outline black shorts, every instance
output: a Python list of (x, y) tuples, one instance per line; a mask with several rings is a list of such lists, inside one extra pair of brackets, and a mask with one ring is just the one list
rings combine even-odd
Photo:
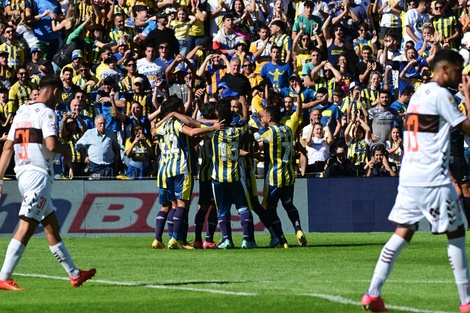
[(459, 185), (468, 183), (469, 181), (469, 167), (464, 157), (452, 156), (450, 158), (449, 167), (452, 174), (454, 178)]

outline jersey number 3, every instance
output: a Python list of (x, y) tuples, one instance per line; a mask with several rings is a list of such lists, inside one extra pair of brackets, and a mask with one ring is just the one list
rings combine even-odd
[(27, 149), (29, 141), (29, 134), (30, 130), (28, 129), (17, 129), (15, 133), (15, 142), (18, 142), (22, 149), (22, 151), (18, 151), (17, 156), (18, 154), (19, 159), (23, 160), (27, 160), (28, 158), (28, 151)]
[(419, 127), (419, 124), (418, 115), (409, 114), (406, 121), (406, 125), (408, 136), (408, 141), (407, 150), (410, 151), (415, 152), (419, 150), (419, 148), (417, 140), (417, 135)]

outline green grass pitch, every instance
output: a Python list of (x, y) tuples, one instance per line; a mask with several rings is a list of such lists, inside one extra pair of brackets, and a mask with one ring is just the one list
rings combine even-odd
[[(65, 238), (64, 240), (78, 267), (85, 268), (97, 267), (96, 277), (77, 289), (72, 288), (63, 269), (50, 253), (45, 238), (32, 238), (14, 275), (15, 280), (25, 291), (0, 291), (0, 313), (23, 312), (101, 312), (105, 313), (130, 312), (205, 312), (241, 313), (272, 312), (292, 313), (311, 312), (361, 312), (360, 299), (367, 288), (380, 250), (391, 234), (384, 233), (308, 233), (308, 247), (299, 248), (293, 234), (287, 236), (291, 249), (276, 249), (262, 248), (250, 250), (237, 249), (229, 250), (151, 250), (152, 236), (130, 236)], [(445, 236), (434, 236), (425, 232), (416, 234), (414, 240), (401, 254), (390, 277), (383, 290), (383, 297), (387, 306), (395, 312), (421, 312), (425, 313), (458, 312), (459, 301), (457, 291), (447, 258)], [(4, 256), (9, 238), (0, 238), (0, 260)], [(264, 234), (256, 236), (259, 246), (268, 246), (269, 236)], [(235, 246), (240, 246), (241, 236), (235, 235)]]

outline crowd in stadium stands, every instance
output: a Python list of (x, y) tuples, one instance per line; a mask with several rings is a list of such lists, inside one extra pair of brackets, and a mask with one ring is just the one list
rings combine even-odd
[[(0, 4), (1, 11), (0, 26), (0, 134), (6, 134), (19, 106), (34, 102), (40, 78), (54, 73), (61, 76), (64, 86), (61, 100), (55, 108), (61, 140), (70, 144), (73, 154), (72, 170), (64, 166), (60, 155), (55, 155), (55, 179), (68, 178), (71, 170), (76, 178), (112, 177), (138, 179), (159, 176), (158, 160), (164, 153), (159, 145), (159, 131), (166, 101), (175, 95), (183, 101), (182, 113), (199, 121), (206, 112), (200, 112), (204, 104), (229, 102), (236, 122), (247, 105), (249, 132), (254, 133), (263, 128), (262, 113), (269, 106), (276, 106), (282, 114), (281, 124), (289, 121), (302, 101), (302, 115), (295, 127), (291, 148), (295, 175), (323, 177), (346, 176), (397, 176), (405, 149), (401, 138), (408, 103), (414, 91), (433, 76), (429, 65), (439, 49), (457, 49), (469, 64), (470, 33), (468, 28), (470, 20), (466, 0), (401, 0), (345, 0), (341, 1), (255, 0), (69, 0), (2, 0)], [(94, 126), (103, 119), (110, 138), (103, 156), (90, 163), (89, 146), (79, 141)], [(200, 165), (205, 163), (202, 144), (196, 143), (190, 147)], [(261, 159), (251, 165), (260, 177), (267, 171)], [(253, 153), (261, 149), (254, 139), (245, 149)], [(464, 96), (455, 89), (457, 103), (464, 101)], [(214, 117), (205, 118), (205, 124), (212, 125)]]

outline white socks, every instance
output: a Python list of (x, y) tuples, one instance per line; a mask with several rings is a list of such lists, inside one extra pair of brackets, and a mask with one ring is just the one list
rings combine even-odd
[(7, 249), (5, 259), (0, 274), (0, 280), (10, 280), (12, 274), (19, 262), (21, 258), (26, 247), (19, 241), (15, 239), (11, 239)]
[(51, 252), (55, 257), (61, 264), (66, 271), (70, 277), (75, 278), (80, 274), (79, 270), (75, 265), (64, 243), (62, 241), (57, 244), (53, 246), (49, 246)]
[(382, 287), (386, 280), (392, 269), (396, 259), (402, 250), (408, 243), (405, 239), (395, 234), (394, 233), (389, 240), (385, 245), (382, 250), (375, 268), (374, 272), (368, 292), (372, 296), (380, 296)]
[(454, 276), (457, 286), (459, 294), (461, 304), (466, 304), (470, 303), (470, 295), (469, 276), (468, 263), (466, 255), (465, 244), (465, 237), (456, 238), (448, 240), (448, 248), (447, 246), (449, 260)]

